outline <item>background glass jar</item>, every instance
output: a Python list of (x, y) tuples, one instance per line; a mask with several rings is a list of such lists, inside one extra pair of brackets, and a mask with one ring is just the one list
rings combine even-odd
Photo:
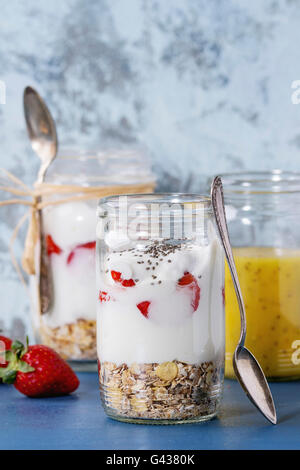
[(223, 379), (224, 355), (224, 267), (223, 252), (216, 234), (209, 198), (194, 195), (172, 194), (132, 195), (127, 198), (111, 197), (100, 200), (98, 211), (97, 242), (97, 287), (98, 303), (97, 334), (100, 392), (104, 409), (110, 417), (125, 421), (171, 424), (209, 419), (216, 415), (219, 404)]
[[(247, 328), (246, 346), (252, 351), (260, 363), (267, 377), (272, 380), (300, 379), (300, 373), (300, 211), (300, 174), (276, 170), (271, 172), (260, 172), (227, 174), (222, 176), (230, 236), (246, 308)], [(227, 377), (233, 377), (232, 356), (240, 334), (240, 321), (235, 293), (229, 272), (226, 265), (225, 278), (226, 304), (226, 365), (225, 372)]]
[[(50, 205), (43, 210), (43, 223), (46, 249), (49, 260), (53, 287), (53, 299), (48, 311), (42, 315), (36, 307), (33, 313), (33, 322), (36, 340), (53, 348), (66, 359), (74, 362), (74, 366), (80, 369), (88, 369), (96, 366), (96, 310), (95, 287), (95, 243), (96, 211), (98, 195), (94, 199), (84, 200), (75, 200), (56, 205)], [(78, 188), (77, 197), (84, 188), (104, 188), (108, 194), (113, 194), (115, 186), (121, 185), (131, 192), (140, 192), (141, 184), (146, 192), (154, 188), (154, 179), (145, 155), (135, 150), (116, 150), (112, 149), (99, 152), (81, 152), (69, 150), (62, 151), (47, 172), (46, 183), (55, 185), (53, 193), (42, 201), (55, 202), (63, 197), (61, 190), (64, 185), (74, 185)]]

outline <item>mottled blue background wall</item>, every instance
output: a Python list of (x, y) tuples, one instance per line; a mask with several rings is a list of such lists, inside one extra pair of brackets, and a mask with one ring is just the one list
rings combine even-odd
[[(56, 120), (61, 143), (97, 147), (105, 140), (130, 143), (139, 139), (150, 148), (160, 188), (200, 191), (205, 175), (231, 170), (280, 168), (300, 170), (300, 107), (291, 102), (292, 82), (300, 78), (300, 0), (235, 1), (231, 0), (46, 0), (2, 0), (0, 4), (0, 80), (6, 84), (6, 104), (0, 104), (0, 139), (1, 165), (29, 182), (33, 181), (38, 165), (26, 137), (22, 111), (22, 89), (29, 84), (37, 88), (46, 99)], [(12, 228), (25, 209), (21, 208), (1, 208), (0, 239), (1, 298), (0, 317), (5, 328), (18, 327), (21, 332), (29, 310), (27, 298), (10, 263), (8, 243)], [(17, 252), (21, 250), (21, 241), (16, 241)]]

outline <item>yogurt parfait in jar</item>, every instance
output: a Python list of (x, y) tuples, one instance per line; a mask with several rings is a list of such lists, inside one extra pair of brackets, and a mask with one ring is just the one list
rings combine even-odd
[(191, 195), (152, 195), (128, 196), (125, 206), (123, 198), (113, 197), (100, 200), (97, 234), (97, 284), (98, 306), (97, 331), (100, 394), (106, 412), (110, 417), (125, 421), (160, 423), (175, 423), (208, 420), (217, 414), (223, 380), (224, 350), (224, 263), (222, 250), (214, 226), (209, 198)]
[[(48, 311), (42, 312), (37, 303), (33, 313), (33, 323), (37, 341), (52, 347), (64, 358), (72, 362), (77, 369), (85, 370), (95, 368), (97, 356), (96, 347), (96, 307), (95, 284), (95, 256), (96, 236), (95, 232), (97, 201), (101, 195), (113, 194), (122, 191), (136, 192), (153, 190), (154, 179), (145, 155), (139, 150), (109, 149), (101, 152), (81, 152), (64, 151), (52, 164), (48, 170), (44, 190), (43, 202), (45, 206), (42, 212), (44, 242), (52, 288)], [(34, 286), (39, 280), (36, 275), (32, 282)], [(39, 256), (36, 257), (37, 273)]]

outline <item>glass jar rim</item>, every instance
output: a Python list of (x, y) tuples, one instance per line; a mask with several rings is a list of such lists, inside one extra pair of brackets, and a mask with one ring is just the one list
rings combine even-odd
[(119, 159), (120, 157), (127, 156), (136, 157), (137, 161), (142, 160), (148, 163), (149, 159), (147, 150), (141, 147), (137, 146), (104, 146), (99, 148), (95, 148), (70, 146), (61, 146), (58, 151), (57, 158), (64, 160), (79, 160), (84, 161), (92, 159), (99, 159), (104, 160)]
[(151, 183), (155, 184), (156, 178), (152, 171), (150, 158), (146, 151), (137, 147), (123, 147), (104, 147), (97, 150), (81, 149), (79, 148), (72, 150), (72, 147), (62, 147), (59, 152), (57, 157), (49, 167), (46, 176), (46, 182), (53, 184), (76, 184), (82, 186), (100, 186), (122, 185), (126, 186), (143, 183)]
[(275, 170), (263, 171), (251, 171), (239, 172), (225, 173), (218, 175), (221, 177), (224, 188), (225, 197), (231, 194), (242, 195), (252, 195), (281, 194), (300, 193), (300, 172), (288, 171), (276, 169)]
[(162, 204), (166, 203), (173, 204), (201, 204), (202, 211), (204, 207), (206, 212), (212, 212), (211, 199), (208, 195), (202, 195), (195, 193), (142, 193), (140, 194), (127, 194), (108, 196), (99, 200), (98, 205), (100, 207), (106, 206), (108, 208), (116, 208), (120, 201), (120, 197), (124, 198), (126, 197), (131, 203), (135, 203), (134, 202), (146, 205), (157, 204)]
[(135, 200), (140, 203), (151, 204), (167, 202), (171, 202), (172, 204), (181, 203), (195, 203), (199, 202), (209, 207), (211, 206), (211, 200), (210, 196), (194, 193), (141, 193), (137, 194), (116, 194), (112, 196), (107, 196), (99, 200), (99, 205), (104, 204), (112, 204), (114, 207), (120, 197), (126, 197), (131, 200)]

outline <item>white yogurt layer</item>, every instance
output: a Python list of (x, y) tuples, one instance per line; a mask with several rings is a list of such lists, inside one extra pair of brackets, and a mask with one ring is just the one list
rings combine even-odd
[[(58, 254), (54, 253), (50, 254), (54, 291), (54, 299), (51, 311), (43, 316), (43, 321), (52, 328), (75, 322), (79, 319), (96, 320), (96, 306), (95, 259), (95, 249), (80, 248), (79, 245), (95, 241), (96, 202), (71, 202), (66, 204), (51, 207), (46, 209), (43, 215), (44, 229), (45, 235), (50, 235), (55, 243), (62, 251)], [(71, 254), (72, 259), (68, 261)]]
[[(223, 262), (223, 253), (216, 237), (210, 245), (202, 247), (194, 244), (181, 245), (180, 249), (159, 254), (158, 245), (147, 253), (149, 245), (140, 248), (109, 253), (101, 262), (101, 273), (96, 284), (102, 293), (102, 301), (98, 300), (98, 319), (97, 323), (98, 355), (100, 360), (113, 362), (119, 365), (123, 363), (131, 364), (135, 362), (146, 363), (161, 362), (177, 360), (193, 364), (216, 359), (224, 352), (224, 319), (222, 290), (224, 285)], [(191, 285), (180, 286), (180, 281), (186, 273), (192, 275), (194, 280)], [(122, 287), (122, 280), (132, 279), (136, 285), (130, 287)], [(148, 303), (147, 316), (142, 314), (137, 305)], [(119, 272), (121, 281), (114, 280), (110, 271)], [(200, 296), (199, 305), (195, 298), (195, 294), (200, 287)]]
[(51, 234), (56, 243), (63, 249), (71, 249), (77, 245), (90, 241), (95, 240), (96, 208), (96, 202), (81, 202), (71, 202), (46, 208), (43, 212), (43, 216), (44, 230), (46, 234)]

